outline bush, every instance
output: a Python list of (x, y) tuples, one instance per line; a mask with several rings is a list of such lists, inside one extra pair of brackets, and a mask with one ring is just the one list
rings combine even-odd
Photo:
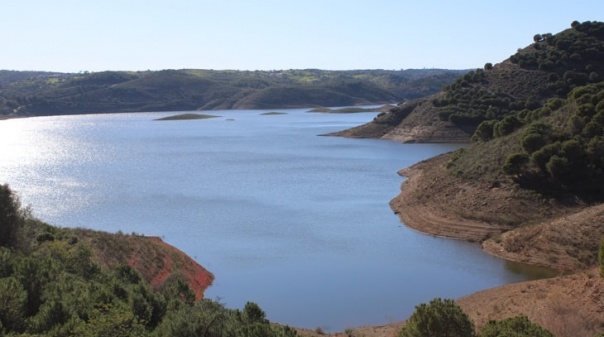
[(529, 163), (529, 159), (526, 154), (514, 153), (507, 157), (504, 164), (502, 168), (504, 172), (509, 175), (520, 175), (523, 171), (525, 166)]
[(552, 333), (533, 323), (525, 316), (521, 315), (516, 317), (506, 319), (499, 321), (489, 321), (481, 330), (480, 337), (498, 337), (502, 336), (525, 337), (555, 337)]
[(453, 300), (436, 298), (432, 300), (428, 305), (424, 303), (416, 306), (416, 309), (407, 322), (406, 326), (399, 332), (399, 337), (422, 337), (426, 336), (437, 337), (470, 337), (475, 336), (473, 323), (470, 319)]

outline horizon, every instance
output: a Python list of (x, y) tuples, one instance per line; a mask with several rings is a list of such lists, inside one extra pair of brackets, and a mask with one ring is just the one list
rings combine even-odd
[(171, 2), (135, 0), (124, 2), (109, 0), (99, 3), (83, 3), (76, 0), (53, 1), (23, 0), (3, 2), (0, 7), (5, 16), (0, 23), (0, 34), (4, 50), (0, 50), (0, 68), (15, 71), (38, 71), (68, 73), (112, 71), (147, 71), (191, 69), (255, 71), (306, 69), (333, 70), (379, 70), (434, 69), (462, 70), (480, 68), (486, 63), (499, 64), (519, 49), (531, 45), (534, 34), (557, 33), (568, 28), (573, 21), (601, 21), (593, 13), (604, 13), (604, 2), (587, 0), (572, 4), (540, 0), (529, 2), (517, 0), (487, 2), (473, 0), (451, 3), (434, 0), (415, 3), (396, 0), (380, 0), (369, 3), (361, 0), (306, 1), (302, 4), (269, 0), (256, 0), (252, 2), (175, 0)]

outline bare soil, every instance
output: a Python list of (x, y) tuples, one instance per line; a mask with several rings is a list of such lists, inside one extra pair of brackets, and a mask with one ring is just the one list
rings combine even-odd
[(197, 262), (175, 247), (166, 243), (158, 237), (151, 237), (139, 235), (121, 234), (113, 234), (83, 229), (77, 229), (85, 240), (89, 241), (94, 249), (95, 258), (101, 266), (112, 268), (119, 265), (127, 264), (136, 269), (147, 282), (154, 288), (158, 288), (165, 284), (169, 279), (177, 278), (186, 282), (194, 292), (198, 300), (203, 298), (204, 292), (213, 282), (214, 276)]

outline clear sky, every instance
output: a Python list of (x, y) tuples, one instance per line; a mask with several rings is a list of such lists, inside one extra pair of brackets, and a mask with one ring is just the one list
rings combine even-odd
[(189, 68), (212, 69), (267, 70), (314, 68), (332, 70), (434, 68), (465, 69), (482, 67), (486, 62), (497, 63), (507, 58), (519, 48), (530, 44), (535, 33), (556, 33), (569, 27), (572, 21), (604, 21), (604, 0), (440, 0), (123, 0), (0, 0), (0, 69), (17, 70), (38, 70), (67, 72), (117, 70), (152, 70)]

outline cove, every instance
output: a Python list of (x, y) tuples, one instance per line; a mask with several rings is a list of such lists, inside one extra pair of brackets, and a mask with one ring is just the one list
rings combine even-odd
[(307, 113), (306, 109), (272, 110), (283, 114), (267, 114), (268, 110), (212, 111), (216, 118), (191, 120), (154, 121), (176, 113), (105, 114), (27, 118), (0, 121), (0, 181), (19, 193), (24, 204), (33, 206), (35, 216), (54, 225), (159, 236), (188, 254), (216, 275), (214, 284), (206, 293), (206, 297), (218, 299), (229, 307), (242, 307), (248, 300), (258, 303), (271, 321), (300, 327), (339, 331), (349, 327), (383, 324), (404, 319), (410, 315), (416, 305), (436, 297), (457, 298), (480, 290), (530, 278), (530, 273), (482, 252), (478, 244), (427, 236), (404, 227), (388, 206), (388, 201), (398, 194), (402, 179), (395, 172), (419, 161), (456, 149), (457, 145), (431, 144), (402, 144), (388, 141), (317, 136), (358, 125), (372, 119), (376, 113), (336, 114)]

